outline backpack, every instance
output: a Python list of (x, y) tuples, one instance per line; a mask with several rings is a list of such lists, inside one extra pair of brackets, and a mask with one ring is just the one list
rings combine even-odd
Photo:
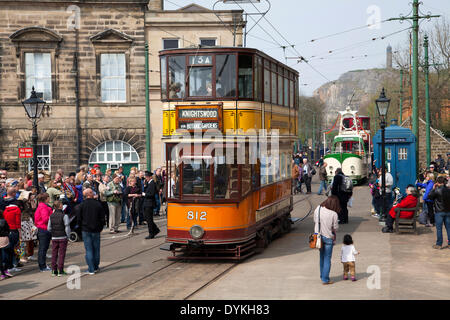
[(349, 193), (352, 192), (353, 188), (353, 184), (352, 179), (344, 175), (343, 176), (342, 183), (340, 189), (345, 192)]

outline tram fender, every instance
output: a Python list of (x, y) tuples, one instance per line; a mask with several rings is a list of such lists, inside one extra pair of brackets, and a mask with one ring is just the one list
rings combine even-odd
[(160, 247), (160, 250), (169, 251), (173, 251), (174, 249), (174, 244), (169, 242), (165, 242), (167, 243), (163, 243)]

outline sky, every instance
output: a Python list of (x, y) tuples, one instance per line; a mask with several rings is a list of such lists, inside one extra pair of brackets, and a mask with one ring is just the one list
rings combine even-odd
[[(256, 48), (296, 69), (300, 72), (300, 94), (311, 96), (315, 89), (328, 82), (338, 79), (341, 74), (353, 70), (385, 67), (386, 59), (386, 46), (391, 45), (394, 51), (400, 48), (407, 48), (410, 29), (403, 31), (412, 25), (408, 22), (390, 21), (376, 25), (377, 22), (403, 15), (412, 16), (412, 0), (317, 0), (313, 1), (299, 0), (269, 0), (271, 6), (269, 11), (265, 16), (247, 35), (247, 47)], [(442, 15), (439, 19), (443, 17), (450, 22), (450, 0), (421, 0), (420, 11), (424, 14)], [(164, 0), (165, 10), (173, 10), (192, 3), (212, 9), (217, 0)], [(269, 7), (268, 0), (261, 0), (255, 4), (239, 4), (248, 13), (266, 12)], [(242, 9), (230, 0), (230, 3), (217, 3), (214, 9), (223, 10)], [(430, 30), (434, 22), (423, 19), (419, 27), (422, 32)], [(254, 15), (248, 17), (247, 31), (253, 27), (260, 16)], [(299, 54), (309, 61), (298, 63)], [(360, 29), (344, 32), (359, 27)], [(372, 27), (368, 28), (369, 23)]]

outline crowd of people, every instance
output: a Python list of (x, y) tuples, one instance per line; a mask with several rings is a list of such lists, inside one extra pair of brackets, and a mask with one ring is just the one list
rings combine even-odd
[[(153, 239), (160, 231), (152, 219), (161, 214), (161, 207), (165, 200), (164, 194), (166, 182), (165, 173), (160, 167), (153, 172), (139, 170), (135, 167), (130, 169), (130, 174), (125, 176), (123, 166), (113, 173), (111, 169), (102, 172), (97, 164), (93, 167), (81, 166), (77, 171), (64, 175), (63, 169), (58, 169), (52, 178), (42, 173), (38, 174), (38, 187), (33, 186), (32, 176), (28, 174), (21, 178), (9, 178), (7, 170), (0, 170), (0, 263), (1, 271), (0, 280), (12, 277), (15, 272), (21, 271), (20, 267), (30, 261), (37, 260), (39, 271), (43, 272), (50, 271), (52, 276), (65, 276), (64, 263), (69, 238), (73, 241), (82, 238), (86, 252), (87, 273), (94, 274), (99, 271), (100, 255), (100, 233), (105, 229), (113, 234), (126, 231), (120, 229), (120, 224), (124, 223), (130, 236), (141, 225), (147, 225), (148, 231), (147, 239)], [(37, 259), (34, 254), (36, 244), (38, 245)], [(51, 258), (51, 266), (47, 265), (47, 258)], [(47, 253), (51, 243), (51, 255)]]
[[(418, 221), (426, 227), (436, 227), (437, 237), (436, 244), (432, 247), (439, 250), (448, 246), (443, 244), (442, 233), (443, 225), (446, 228), (448, 237), (448, 244), (450, 244), (450, 180), (449, 178), (450, 156), (447, 165), (439, 154), (435, 161), (431, 162), (429, 167), (420, 173), (415, 183), (407, 186), (403, 195), (401, 190), (392, 190), (394, 182), (391, 174), (386, 169), (385, 176), (386, 194), (384, 200), (384, 204), (385, 212), (383, 212), (383, 198), (381, 190), (382, 184), (381, 178), (382, 174), (380, 170), (373, 166), (373, 174), (369, 180), (369, 184), (372, 196), (372, 216), (385, 222), (386, 226), (382, 230), (383, 233), (390, 233), (394, 232), (393, 227), (396, 217), (395, 208), (411, 209), (416, 207), (422, 196), (422, 209)], [(414, 211), (400, 210), (400, 219), (409, 219), (413, 217)]]

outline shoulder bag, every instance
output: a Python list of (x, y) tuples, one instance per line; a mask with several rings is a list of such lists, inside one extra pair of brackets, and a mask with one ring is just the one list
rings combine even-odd
[(321, 228), (320, 219), (320, 204), (319, 207), (319, 211), (318, 215), (319, 223), (319, 228), (318, 233), (316, 233), (310, 234), (309, 239), (309, 244), (310, 248), (315, 249), (320, 249), (321, 247), (321, 236), (320, 232)]

